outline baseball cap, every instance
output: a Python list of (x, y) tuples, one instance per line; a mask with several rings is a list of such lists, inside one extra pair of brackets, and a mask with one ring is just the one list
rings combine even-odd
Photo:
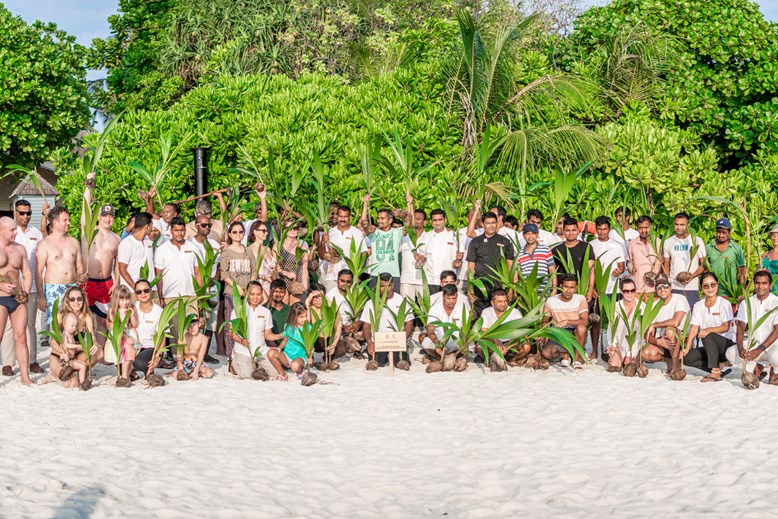
[(655, 286), (662, 284), (669, 285), (670, 285), (670, 281), (666, 274), (662, 273), (661, 273), (656, 276), (655, 281)]
[(539, 231), (538, 226), (535, 224), (528, 223), (523, 226), (522, 231), (524, 233), (530, 232), (532, 233), (536, 233), (536, 235)]
[(105, 204), (100, 207), (99, 215), (102, 216), (108, 214), (115, 216), (115, 212), (114, 207), (108, 204)]
[(731, 224), (729, 220), (725, 218), (721, 218), (716, 221), (716, 228), (721, 228), (729, 230), (732, 228)]
[(773, 226), (768, 233), (769, 234), (778, 233), (778, 224), (777, 224)]

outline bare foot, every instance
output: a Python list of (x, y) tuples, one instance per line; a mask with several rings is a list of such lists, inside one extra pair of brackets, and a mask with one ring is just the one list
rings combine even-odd
[(21, 379), (21, 383), (24, 385), (29, 385), (27, 386), (35, 385), (35, 382), (31, 379), (28, 377), (22, 377)]

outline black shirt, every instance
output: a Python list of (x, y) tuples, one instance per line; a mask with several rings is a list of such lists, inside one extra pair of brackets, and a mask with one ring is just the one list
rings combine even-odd
[(494, 284), (492, 288), (501, 288), (501, 285), (496, 280), (493, 272), (491, 268), (498, 265), (500, 258), (504, 256), (506, 260), (514, 260), (514, 248), (510, 240), (502, 235), (496, 234), (490, 237), (483, 234), (473, 239), (470, 243), (467, 254), (466, 261), (474, 263), (474, 278), (479, 279), (487, 278), (491, 280)]
[[(596, 260), (596, 255), (593, 249), (589, 243), (579, 240), (575, 246), (568, 248), (564, 242), (554, 246), (552, 250), (554, 261), (557, 267), (557, 274), (566, 273), (573, 273), (577, 275), (580, 280), (583, 269), (584, 258), (588, 249), (588, 260), (592, 261)], [(574, 272), (568, 272), (565, 266), (568, 259), (568, 252), (572, 260), (575, 270)]]

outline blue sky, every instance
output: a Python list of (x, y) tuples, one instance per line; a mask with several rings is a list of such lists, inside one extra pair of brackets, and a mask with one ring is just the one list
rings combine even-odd
[[(2, 4), (13, 13), (30, 22), (36, 19), (55, 22), (59, 27), (70, 34), (75, 35), (79, 43), (86, 45), (90, 44), (93, 38), (109, 36), (108, 16), (116, 12), (118, 8), (118, 0), (0, 0)], [(767, 19), (778, 22), (778, 0), (758, 0), (761, 10)], [(583, 0), (584, 5), (601, 5), (608, 2), (605, 0)]]

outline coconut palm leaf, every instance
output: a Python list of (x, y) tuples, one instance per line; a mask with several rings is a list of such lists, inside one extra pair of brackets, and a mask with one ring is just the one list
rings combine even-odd
[(123, 318), (119, 319), (114, 319), (111, 327), (104, 332), (100, 330), (98, 333), (105, 337), (107, 342), (110, 346), (115, 356), (116, 360), (115, 365), (117, 373), (117, 377), (121, 376), (122, 341), (124, 336), (124, 333), (130, 318), (130, 312), (127, 312)]
[(232, 285), (233, 308), (236, 315), (236, 318), (223, 322), (220, 331), (224, 329), (226, 326), (230, 326), (231, 331), (244, 340), (248, 340), (248, 329), (247, 304), (246, 299), (242, 298), (236, 284)]
[(59, 308), (60, 300), (58, 297), (54, 302), (52, 308), (50, 330), (46, 331), (47, 330), (38, 331), (39, 335), (43, 335), (48, 337), (62, 346), (62, 332), (59, 321)]

